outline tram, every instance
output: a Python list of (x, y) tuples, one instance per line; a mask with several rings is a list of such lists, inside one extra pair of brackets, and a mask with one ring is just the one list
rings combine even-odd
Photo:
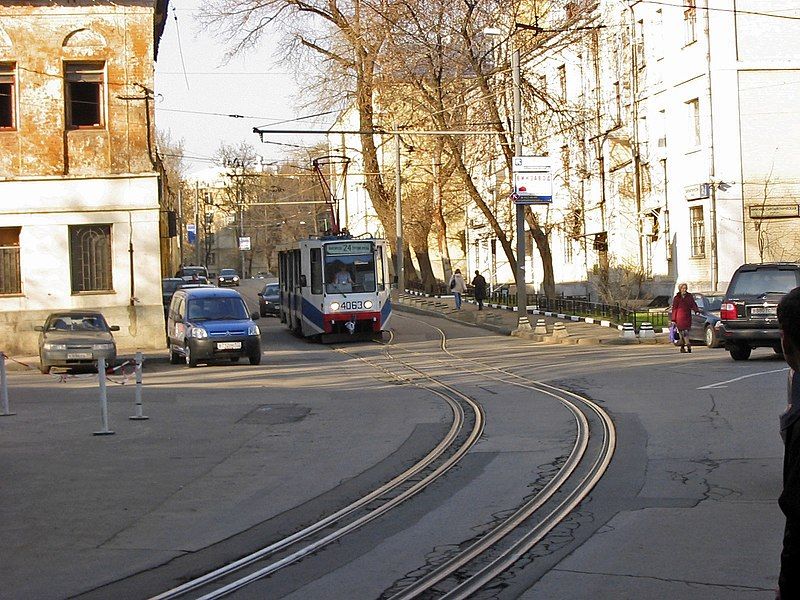
[(367, 339), (380, 337), (390, 324), (392, 311), (386, 240), (369, 237), (354, 238), (346, 233), (304, 239), (279, 249), (279, 281), (281, 296), (280, 320), (299, 335), (326, 342), (341, 341), (358, 338)]

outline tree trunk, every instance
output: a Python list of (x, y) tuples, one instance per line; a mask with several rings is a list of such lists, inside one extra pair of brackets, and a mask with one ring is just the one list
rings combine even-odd
[(555, 290), (554, 273), (551, 250), (548, 237), (536, 222), (536, 218), (530, 210), (526, 208), (526, 221), (529, 225), (532, 238), (542, 259), (543, 271), (543, 282), (542, 282), (544, 294), (549, 298), (554, 298), (556, 294)]

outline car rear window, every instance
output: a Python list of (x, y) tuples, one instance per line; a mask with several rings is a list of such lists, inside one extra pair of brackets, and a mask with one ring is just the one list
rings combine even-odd
[(740, 271), (732, 283), (727, 295), (732, 297), (761, 295), (768, 292), (786, 293), (798, 286), (798, 272), (794, 270), (766, 269), (759, 269), (752, 271)]

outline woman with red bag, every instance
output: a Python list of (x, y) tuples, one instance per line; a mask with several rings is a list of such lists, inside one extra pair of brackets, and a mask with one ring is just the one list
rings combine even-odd
[(671, 321), (674, 323), (679, 335), (680, 352), (687, 352), (691, 353), (691, 344), (688, 333), (691, 326), (692, 312), (696, 313), (700, 312), (692, 294), (688, 294), (688, 286), (685, 282), (678, 285), (678, 292), (675, 296), (672, 303)]

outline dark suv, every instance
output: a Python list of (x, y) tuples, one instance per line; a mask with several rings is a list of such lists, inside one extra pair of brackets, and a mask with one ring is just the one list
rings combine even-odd
[(776, 313), (777, 305), (783, 296), (789, 291), (800, 285), (800, 263), (764, 263), (760, 264), (746, 264), (739, 267), (733, 275), (720, 310), (721, 329), (720, 336), (731, 356), (735, 360), (747, 360), (753, 348), (762, 347), (772, 347), (777, 353), (781, 353), (780, 332)]

